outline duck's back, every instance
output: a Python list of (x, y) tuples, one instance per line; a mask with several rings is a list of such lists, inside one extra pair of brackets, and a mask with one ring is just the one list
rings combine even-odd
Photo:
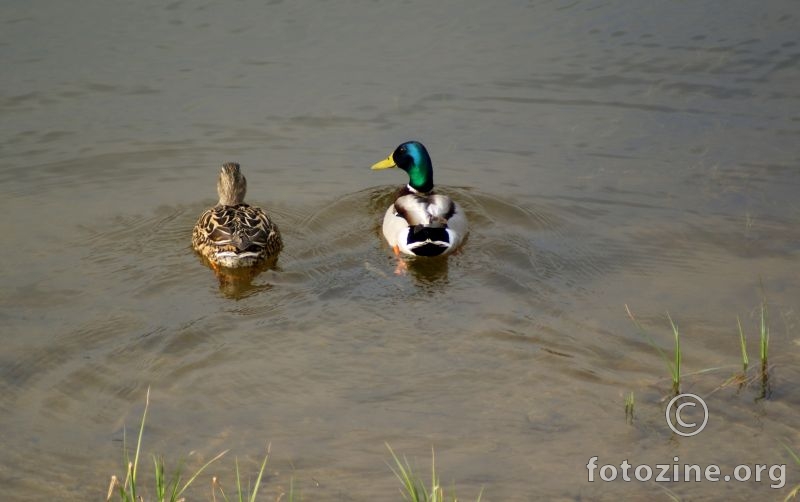
[(194, 228), (192, 242), (195, 249), (213, 263), (224, 267), (235, 268), (255, 266), (277, 255), (282, 247), (282, 241), (278, 228), (260, 208), (244, 204), (233, 206), (216, 206), (203, 213)]

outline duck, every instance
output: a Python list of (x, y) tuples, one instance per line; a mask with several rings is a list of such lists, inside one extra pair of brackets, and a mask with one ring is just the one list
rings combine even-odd
[(435, 193), (434, 189), (432, 161), (426, 147), (418, 141), (408, 141), (401, 144), (384, 160), (372, 165), (372, 171), (399, 167), (409, 175), (409, 181), (405, 186), (400, 188), (394, 201), (385, 212), (382, 227), (383, 236), (396, 255), (427, 257), (446, 256), (457, 250), (463, 242), (468, 232), (468, 221), (465, 213), (459, 204), (446, 195)]
[(259, 266), (276, 259), (283, 246), (281, 235), (277, 226), (261, 208), (249, 205), (244, 200), (247, 189), (247, 182), (238, 163), (226, 162), (222, 166), (217, 182), (218, 204), (202, 213), (193, 229), (192, 238), (193, 249), (208, 260), (215, 270), (221, 268), (238, 269)]

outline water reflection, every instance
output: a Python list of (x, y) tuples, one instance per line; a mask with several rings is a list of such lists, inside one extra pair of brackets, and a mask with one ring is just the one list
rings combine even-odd
[[(672, 458), (676, 445), (690, 462), (736, 465), (747, 451), (759, 462), (784, 462), (776, 437), (795, 438), (800, 372), (796, 363), (799, 234), (797, 196), (798, 80), (797, 9), (793, 2), (738, 3), (722, 10), (701, 2), (510, 3), (502, 7), (482, 1), (421, 7), (423, 2), (323, 3), (253, 2), (196, 7), (186, 1), (145, 9), (137, 5), (44, 1), (31, 10), (24, 2), (3, 2), (4, 85), (0, 180), (4, 264), (0, 294), (3, 351), (0, 357), (0, 429), (6, 432), (0, 462), (5, 499), (86, 498), (121, 451), (109, 440), (122, 422), (137, 423), (144, 387), (153, 384), (155, 414), (145, 435), (149, 450), (175, 458), (191, 448), (233, 448), (237, 456), (261, 455), (255, 443), (276, 441), (265, 490), (294, 476), (306, 500), (338, 500), (369, 478), (376, 500), (396, 495), (395, 479), (383, 466), (385, 440), (412, 457), (435, 451), (461, 491), (500, 500), (568, 499), (649, 500), (664, 494), (654, 484), (586, 484), (574, 468), (593, 454), (654, 464)], [(720, 389), (711, 399), (715, 429), (693, 440), (670, 445), (659, 400), (669, 386), (660, 357), (631, 327), (621, 306), (634, 300), (645, 314), (672, 312), (686, 333), (686, 371), (730, 365), (737, 360), (735, 313), (758, 303), (758, 276), (775, 296), (774, 373), (742, 390)], [(445, 186), (436, 188), (458, 200), (469, 216), (471, 234), (460, 252), (441, 260), (409, 260), (402, 276), (380, 233), (381, 220), (399, 184), (375, 186), (367, 168), (384, 145), (413, 134), (435, 148)], [(190, 234), (197, 217), (212, 201), (206, 166), (234, 156), (247, 164), (258, 204), (272, 211), (287, 243), (276, 268), (251, 274), (211, 273), (191, 255)], [(681, 498), (722, 499), (720, 484), (670, 485)], [(414, 19), (414, 37), (386, 37), (384, 19)], [(703, 373), (690, 382), (704, 396), (726, 377)], [(768, 488), (739, 482), (733, 495), (762, 500)], [(633, 428), (622, 421), (623, 395), (637, 393)], [(669, 346), (669, 329), (659, 330), (657, 343)], [(41, 484), (41, 465), (53, 467)]]
[(434, 286), (443, 286), (448, 284), (449, 256), (441, 257), (422, 258), (406, 257), (398, 258), (398, 267), (395, 273), (406, 274), (410, 274), (414, 279), (418, 285), (424, 289), (428, 289)]
[(253, 284), (254, 279), (266, 270), (273, 269), (277, 263), (277, 258), (272, 259), (261, 265), (256, 267), (233, 269), (213, 266), (209, 261), (198, 254), (198, 258), (213, 271), (219, 283), (219, 290), (222, 295), (228, 299), (239, 300), (273, 289), (273, 285), (269, 283), (263, 284)]

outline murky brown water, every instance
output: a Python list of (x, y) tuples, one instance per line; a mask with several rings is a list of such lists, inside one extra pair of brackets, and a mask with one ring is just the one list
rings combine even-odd
[[(273, 443), (264, 500), (273, 500), (293, 477), (305, 500), (399, 500), (398, 484), (387, 465), (386, 441), (426, 473), (432, 446), (442, 479), (468, 501), (484, 486), (484, 500), (668, 500), (668, 492), (690, 500), (782, 499), (800, 477), (780, 442), (799, 448), (800, 384), (798, 322), (800, 83), (799, 8), (794, 2), (533, 2), (502, 6), (486, 2), (187, 3), (21, 2), (2, 3), (0, 125), (0, 282), (0, 482), (4, 500), (99, 500), (112, 473), (121, 474), (122, 429), (137, 426), (148, 385), (153, 401), (145, 437), (145, 452), (165, 454), (173, 464), (191, 451), (206, 459), (226, 448), (254, 473), (266, 442)], [(437, 183), (464, 204), (473, 227), (462, 253), (400, 275), (377, 230), (392, 188), (405, 181), (399, 172), (371, 172), (368, 167), (406, 139), (425, 141), (433, 157)], [(278, 266), (245, 285), (220, 284), (190, 251), (190, 227), (213, 199), (217, 168), (227, 159), (241, 162), (250, 184), (249, 199), (273, 212), (287, 243)], [(762, 483), (588, 483), (586, 464), (596, 454), (600, 462), (720, 464), (723, 473), (742, 463), (789, 464), (781, 491)], [(627, 303), (664, 349), (671, 347), (667, 310), (683, 332), (684, 372), (722, 368), (686, 378), (684, 389), (706, 396), (711, 418), (706, 431), (690, 439), (672, 435), (662, 417), (670, 382), (665, 364), (627, 318)], [(738, 369), (737, 315), (750, 335), (750, 357), (757, 359), (756, 327), (762, 290), (770, 305), (772, 395), (758, 401), (758, 388), (714, 390)], [(626, 425), (623, 398), (635, 392), (636, 420)], [(192, 499), (207, 498), (209, 479), (201, 480)], [(230, 477), (233, 457), (211, 470)]]

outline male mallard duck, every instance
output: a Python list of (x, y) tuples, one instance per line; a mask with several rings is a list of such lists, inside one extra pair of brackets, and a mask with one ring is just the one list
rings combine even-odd
[(248, 205), (244, 202), (247, 186), (246, 178), (240, 171), (239, 163), (228, 162), (222, 166), (217, 185), (219, 200), (217, 205), (205, 211), (198, 220), (193, 230), (192, 241), (193, 248), (207, 259), (216, 267), (239, 268), (261, 265), (269, 259), (276, 257), (282, 248), (282, 240), (278, 229), (261, 208)]
[(431, 159), (425, 147), (419, 142), (411, 141), (402, 144), (386, 159), (373, 165), (373, 170), (399, 167), (409, 174), (409, 183), (400, 190), (395, 201), (386, 211), (383, 223), (383, 235), (396, 254), (402, 253), (413, 256), (439, 256), (451, 253), (462, 243), (466, 235), (468, 226), (466, 216), (461, 207), (448, 196), (433, 193), (433, 176)]

